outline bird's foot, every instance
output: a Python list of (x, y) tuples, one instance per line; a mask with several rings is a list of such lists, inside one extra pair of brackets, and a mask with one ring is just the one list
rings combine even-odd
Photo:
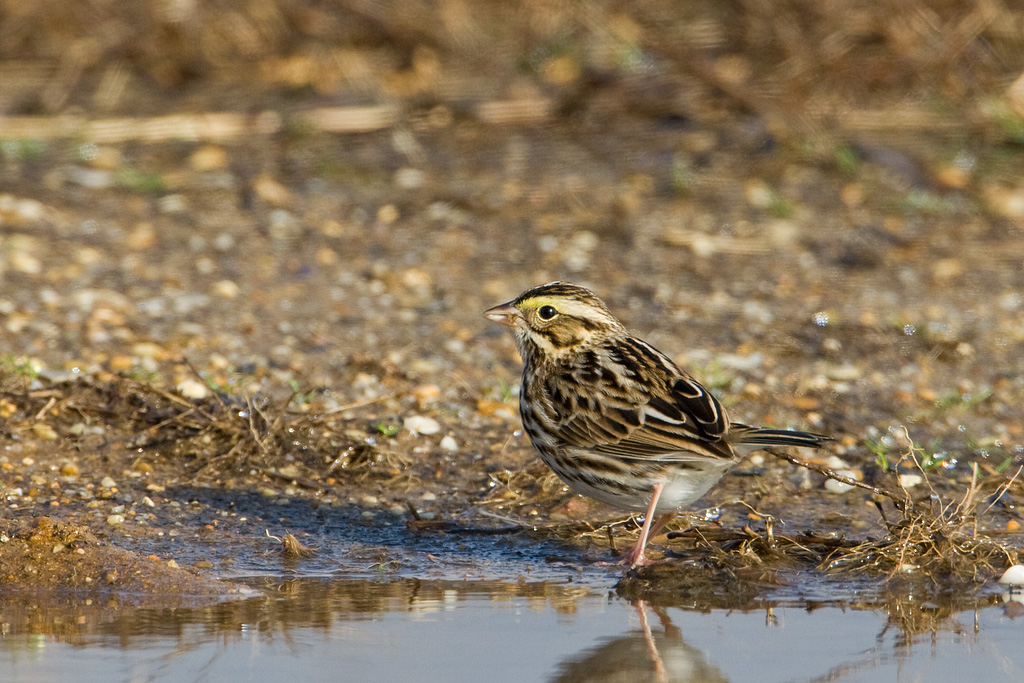
[(655, 562), (645, 555), (645, 545), (636, 544), (624, 555), (619, 559), (618, 564), (624, 566), (628, 569), (633, 569), (637, 567), (649, 565)]

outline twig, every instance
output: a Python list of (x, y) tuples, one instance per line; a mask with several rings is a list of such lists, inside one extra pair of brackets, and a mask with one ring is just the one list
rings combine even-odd
[(193, 407), (181, 413), (179, 413), (156, 424), (149, 427), (146, 431), (154, 432), (155, 433), (167, 425), (180, 420), (188, 416), (193, 413), (198, 412), (197, 408)]
[(391, 397), (390, 393), (379, 396), (356, 401), (333, 409), (328, 411), (313, 414), (305, 413), (300, 413), (289, 411), (289, 415), (298, 415), (302, 417), (297, 419), (296, 424), (303, 422), (310, 422), (353, 409), (376, 403), (381, 402)]
[(51, 396), (43, 408), (37, 412), (34, 419), (37, 421), (42, 419), (49, 410), (57, 403), (57, 399), (55, 396)]
[(1024, 466), (1020, 466), (1011, 478), (1006, 481), (1000, 486), (992, 497), (992, 501), (982, 512), (978, 514), (979, 517), (987, 514), (1018, 477), (1024, 469)]
[(227, 411), (227, 405), (221, 397), (220, 392), (213, 388), (210, 383), (202, 375), (192, 362), (186, 357), (182, 359), (184, 363), (189, 369), (199, 382), (209, 389), (220, 405), (223, 410)]
[(310, 479), (282, 473), (269, 468), (264, 468), (259, 471), (266, 476), (277, 479), (289, 482), (307, 489), (317, 491), (327, 490), (325, 486)]
[(908, 495), (901, 496), (889, 489), (870, 485), (847, 476), (840, 474), (825, 466), (805, 461), (773, 447), (765, 447), (764, 450), (776, 457), (787, 461), (798, 466), (814, 471), (828, 478), (844, 484), (864, 489), (893, 500), (896, 505), (901, 508), (909, 505), (910, 499)]

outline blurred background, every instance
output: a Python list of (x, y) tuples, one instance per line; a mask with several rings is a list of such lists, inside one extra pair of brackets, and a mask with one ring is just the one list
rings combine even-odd
[(565, 2), (532, 0), (509, 4), (444, 0), (439, 2), (230, 0), (210, 4), (186, 0), (60, 2), (44, 0), (34, 3), (3, 2), (0, 38), (3, 78), (0, 102), (5, 115), (69, 113), (153, 115), (176, 111), (250, 110), (302, 103), (367, 104), (398, 102), (413, 109), (445, 105), (456, 115), (483, 101), (551, 99), (551, 117), (628, 111), (639, 118), (691, 118), (736, 109), (761, 117), (774, 135), (793, 135), (831, 128), (837, 135), (880, 126), (879, 109), (899, 103), (905, 120), (890, 118), (887, 127), (957, 125), (960, 134), (1001, 134), (985, 124), (1006, 122), (998, 101), (1021, 71), (1024, 49), (1022, 8), (1017, 2), (893, 1), (834, 2), (746, 0), (727, 2)]

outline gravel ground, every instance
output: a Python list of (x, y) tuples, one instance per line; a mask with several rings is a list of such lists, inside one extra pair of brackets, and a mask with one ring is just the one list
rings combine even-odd
[[(906, 490), (948, 517), (965, 500), (986, 536), (1019, 546), (1021, 483), (1011, 479), (1024, 460), (1024, 184), (1021, 180), (1019, 38), (983, 7), (957, 19), (954, 2), (927, 21), (874, 22), (868, 7), (829, 18), (743, 11), (655, 2), (627, 10), (476, 12), (454, 5), (441, 23), (424, 21), (434, 4), (320, 10), (301, 3), (266, 3), (277, 11), (251, 15), (231, 3), (160, 15), (132, 34), (114, 2), (86, 12), (49, 2), (13, 17), (0, 38), (1, 114), (42, 114), (0, 121), (0, 519), (0, 582), (33, 585), (40, 575), (21, 559), (47, 517), (91, 540), (74, 548), (55, 538), (51, 554), (72, 563), (112, 545), (212, 576), (301, 571), (488, 578), (583, 571), (636, 531), (619, 513), (572, 495), (537, 461), (520, 429), (516, 408), (520, 363), (509, 334), (481, 318), (481, 311), (539, 283), (561, 278), (590, 286), (630, 328), (666, 352), (718, 393), (739, 422), (825, 431), (837, 441), (817, 462), (869, 483)], [(770, 537), (774, 529), (864, 539), (891, 534), (892, 506), (761, 453), (738, 465), (707, 497), (698, 522)], [(165, 119), (116, 120), (116, 116), (198, 112), (265, 112), (229, 120), (251, 134), (182, 142)], [(331, 105), (378, 104), (355, 128)], [(317, 553), (286, 555), (277, 540), (290, 533)], [(95, 34), (95, 24), (111, 43), (76, 43), (66, 33)], [(102, 558), (75, 581), (111, 577)], [(484, 64), (469, 58), (494, 39), (493, 56)], [(957, 50), (933, 54), (952, 35)]]
[[(381, 543), (402, 549), (402, 537), (444, 525), (569, 525), (555, 536), (584, 550), (541, 548), (533, 558), (608, 559), (603, 532), (580, 535), (578, 525), (622, 516), (567, 493), (533, 456), (519, 426), (515, 403), (520, 365), (510, 336), (481, 318), (480, 311), (540, 282), (563, 278), (591, 286), (623, 320), (719, 392), (738, 421), (825, 431), (839, 440), (823, 462), (869, 481), (893, 481), (878, 465), (895, 465), (912, 441), (937, 490), (958, 500), (977, 462), (986, 495), (1018, 468), (1024, 450), (1019, 408), (1024, 390), (1023, 222), (994, 203), (992, 187), (943, 192), (911, 187), (887, 165), (864, 160), (852, 171), (783, 151), (769, 151), (729, 127), (621, 126), (596, 138), (568, 125), (526, 130), (458, 122), (415, 132), (415, 155), (392, 133), (264, 139), (230, 146), (171, 144), (121, 147), (51, 143), (31, 156), (6, 159), (1, 196), (4, 352), (0, 481), (6, 519), (27, 525), (42, 514), (84, 526), (111, 543), (193, 562), (233, 562), (242, 537), (243, 569), (267, 568), (264, 534), (298, 530), (333, 552)], [(792, 527), (853, 534), (880, 533), (882, 522), (866, 494), (829, 490), (817, 476), (755, 454), (709, 495), (707, 518), (734, 525), (778, 516)], [(983, 521), (1000, 533), (1018, 530), (1016, 482)], [(423, 562), (381, 551), (382, 563), (422, 572)], [(343, 555), (317, 564), (353, 569), (378, 563)], [(684, 188), (677, 179), (680, 160), (701, 157)], [(338, 540), (329, 528), (368, 528)], [(300, 502), (298, 514), (276, 514)]]

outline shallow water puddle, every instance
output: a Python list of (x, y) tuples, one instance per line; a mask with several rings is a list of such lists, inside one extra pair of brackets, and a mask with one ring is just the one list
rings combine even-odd
[(327, 580), (249, 580), (258, 593), (251, 599), (202, 605), (136, 604), (127, 599), (42, 601), (21, 596), (0, 606), (0, 667), (5, 682), (79, 681), (179, 682), (184, 681), (538, 681), (651, 680), (678, 681), (1024, 681), (1024, 619), (1018, 619), (993, 596), (974, 609), (957, 612), (926, 604), (917, 606), (915, 616), (834, 603), (778, 602), (747, 610), (709, 609), (699, 605), (661, 607), (632, 603), (599, 589), (563, 583)]

